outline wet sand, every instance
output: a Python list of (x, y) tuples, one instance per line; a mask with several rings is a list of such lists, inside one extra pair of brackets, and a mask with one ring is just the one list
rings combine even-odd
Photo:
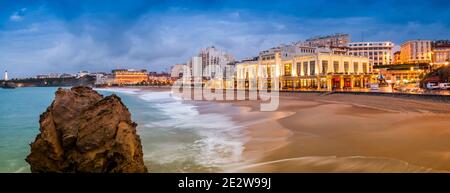
[[(261, 101), (221, 101), (213, 102), (222, 108), (200, 108), (200, 111), (224, 113), (229, 115), (239, 124), (244, 126), (248, 136), (241, 163), (224, 166), (224, 171), (229, 172), (450, 172), (450, 104), (442, 102), (416, 99), (408, 99), (385, 96), (338, 94), (327, 95), (315, 93), (280, 93), (280, 104), (278, 110), (273, 112), (259, 112)], [(227, 105), (231, 105), (237, 108), (228, 108)]]
[[(425, 172), (450, 171), (450, 104), (430, 101), (403, 99), (381, 96), (371, 96), (340, 94), (326, 95), (298, 93), (281, 93), (280, 100), (280, 106), (277, 112), (288, 112), (292, 114), (276, 120), (280, 127), (279, 135), (285, 133), (283, 129), (289, 130), (290, 134), (284, 136), (286, 140), (285, 144), (275, 149), (265, 149), (257, 154), (259, 159), (254, 159), (255, 153), (244, 154), (254, 160), (251, 164), (246, 164), (228, 171), (233, 172)], [(256, 111), (259, 107), (259, 101), (234, 101), (233, 105), (251, 107)], [(249, 126), (249, 131), (256, 133), (265, 132), (263, 128), (272, 126), (263, 123)], [(245, 149), (258, 149), (258, 144), (249, 142)]]

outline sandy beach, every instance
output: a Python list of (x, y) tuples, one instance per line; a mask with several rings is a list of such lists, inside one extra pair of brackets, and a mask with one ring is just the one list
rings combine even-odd
[[(385, 96), (338, 94), (325, 95), (318, 93), (280, 93), (280, 104), (278, 110), (273, 112), (259, 112), (261, 101), (219, 101), (213, 102), (219, 108), (204, 108), (200, 105), (200, 112), (207, 113), (215, 112), (229, 115), (240, 125), (244, 126), (248, 139), (245, 144), (242, 161), (237, 164), (228, 165), (224, 167), (224, 172), (446, 172), (450, 171), (450, 103), (416, 99), (408, 99)], [(212, 102), (198, 101), (188, 101), (199, 104)]]
[[(437, 172), (450, 170), (450, 121), (450, 104), (430, 101), (404, 99), (382, 96), (377, 96), (338, 94), (328, 95), (301, 93), (280, 93), (280, 106), (277, 112), (267, 112), (274, 115), (281, 114), (288, 116), (273, 117), (267, 121), (263, 121), (248, 127), (253, 138), (246, 145), (245, 156), (252, 160), (253, 164), (248, 164), (229, 170), (233, 172)], [(259, 101), (236, 101), (231, 104), (252, 109), (254, 113), (265, 114), (264, 112), (257, 112), (259, 108)], [(278, 138), (278, 145), (266, 149), (267, 143), (271, 145), (274, 138)], [(241, 115), (237, 115), (236, 120), (240, 119)], [(272, 130), (268, 134), (265, 130)], [(259, 153), (252, 152), (257, 149)]]

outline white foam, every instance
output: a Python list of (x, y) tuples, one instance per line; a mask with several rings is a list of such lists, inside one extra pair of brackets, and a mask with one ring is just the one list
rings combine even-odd
[[(234, 163), (240, 161), (246, 139), (241, 127), (235, 124), (230, 117), (222, 114), (214, 113), (200, 114), (197, 106), (191, 103), (186, 103), (175, 97), (169, 92), (136, 91), (124, 90), (113, 89), (113, 91), (136, 95), (142, 100), (148, 103), (152, 107), (158, 109), (159, 112), (148, 112), (164, 118), (155, 121), (145, 123), (144, 128), (155, 132), (154, 128), (159, 131), (166, 132), (169, 137), (178, 134), (182, 135), (187, 132), (191, 132), (199, 138), (189, 143), (183, 142), (167, 142), (163, 144), (152, 144), (151, 150), (145, 152), (145, 159), (162, 164), (174, 162), (180, 162), (187, 159), (193, 159), (198, 164), (209, 167), (220, 167), (221, 165)], [(144, 146), (146, 142), (143, 140)]]
[(128, 88), (94, 88), (94, 90), (101, 91), (106, 91), (116, 93), (121, 93), (134, 95), (135, 94), (139, 94), (137, 93), (141, 90), (140, 89)]

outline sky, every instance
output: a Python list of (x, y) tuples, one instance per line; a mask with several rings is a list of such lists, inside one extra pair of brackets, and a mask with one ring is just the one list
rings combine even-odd
[(200, 49), (213, 45), (232, 54), (238, 59), (256, 56), (260, 51), (285, 43), (297, 42), (313, 36), (337, 33), (350, 33), (352, 41), (392, 41), (398, 45), (407, 40), (414, 39), (450, 39), (450, 1), (446, 0), (425, 1), (421, 0), (366, 0), (362, 1), (350, 0), (328, 1), (322, 0), (308, 1), (224, 0), (194, 1), (108, 0), (0, 0), (0, 71), (8, 70), (10, 77), (17, 78), (53, 73), (74, 73), (84, 69), (93, 72), (108, 72), (116, 68), (146, 69), (150, 71), (168, 71), (172, 65), (185, 62), (198, 53)]

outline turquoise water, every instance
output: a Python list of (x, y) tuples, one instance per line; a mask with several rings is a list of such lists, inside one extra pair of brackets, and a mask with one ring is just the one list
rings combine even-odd
[(30, 150), (29, 145), (35, 138), (39, 131), (39, 115), (46, 110), (53, 98), (57, 88), (31, 88), (5, 89), (0, 89), (0, 172), (29, 172), (28, 164), (24, 160)]
[[(133, 121), (138, 123), (138, 132), (141, 138), (144, 154), (144, 161), (151, 172), (211, 172), (218, 171), (221, 166), (239, 162), (243, 149), (244, 139), (240, 128), (228, 117), (222, 114), (209, 113), (205, 114), (200, 114), (196, 105), (183, 102), (171, 96), (170, 92), (155, 92), (132, 89), (106, 89), (98, 91), (105, 95), (116, 94), (120, 96), (131, 112)], [(29, 167), (24, 159), (29, 153), (29, 145), (35, 138), (39, 131), (39, 116), (52, 102), (56, 88), (18, 88), (16, 89), (0, 89), (0, 172), (29, 172)]]

